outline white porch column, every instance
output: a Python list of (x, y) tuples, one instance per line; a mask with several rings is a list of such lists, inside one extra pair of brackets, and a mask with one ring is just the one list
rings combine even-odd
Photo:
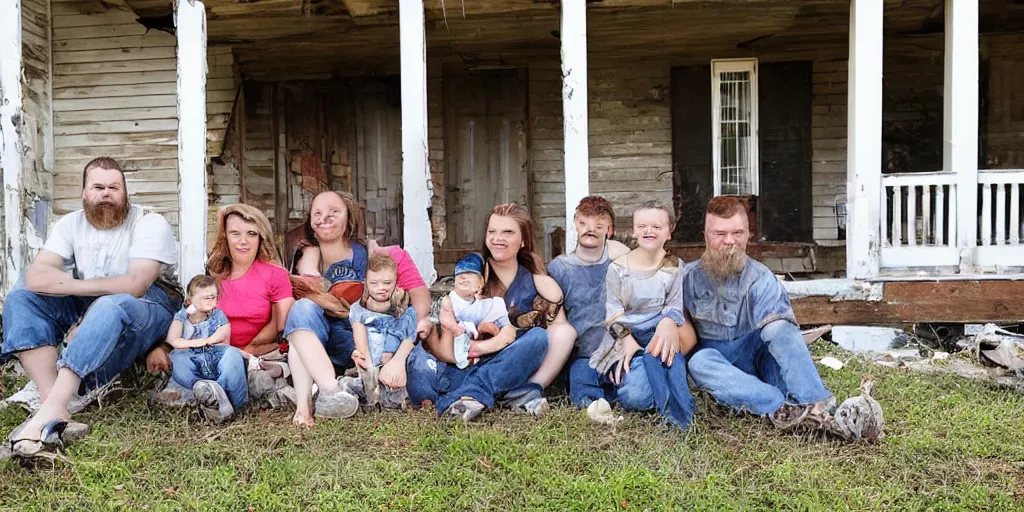
[(974, 267), (977, 238), (978, 207), (977, 202), (978, 179), (979, 59), (979, 37), (978, 0), (945, 0), (945, 53), (943, 159), (943, 170), (957, 173), (956, 218), (948, 221), (956, 226), (957, 246), (960, 250), (960, 267), (962, 273), (971, 273)]
[(562, 95), (564, 134), (564, 165), (566, 225), (566, 239), (565, 250), (567, 254), (574, 250), (578, 237), (573, 220), (575, 209), (581, 199), (589, 195), (589, 158), (587, 44), (586, 27), (586, 0), (562, 0), (560, 37), (561, 41)]
[(194, 276), (205, 272), (207, 219), (206, 154), (206, 103), (207, 47), (205, 7), (201, 0), (178, 0), (175, 19), (177, 39), (177, 109), (179, 121), (178, 132), (178, 167), (180, 179), (179, 192), (179, 221), (180, 253), (179, 278), (183, 286)]
[(23, 217), (20, 184), (22, 147), (20, 119), (22, 114), (22, 100), (21, 77), (22, 71), (21, 2), (17, 0), (0, 0), (0, 169), (2, 169), (4, 190), (4, 224), (6, 239), (1, 240), (4, 269), (0, 281), (0, 295), (5, 295), (18, 279), (23, 265), (23, 246), (22, 227)]
[(879, 273), (880, 257), (881, 143), (882, 114), (883, 0), (851, 0), (848, 84), (847, 229), (847, 277), (857, 279), (872, 277)]
[(432, 230), (427, 211), (431, 201), (430, 173), (428, 159), (425, 24), (423, 0), (399, 0), (400, 30), (401, 99), (402, 121), (402, 149), (403, 223), (404, 247), (410, 255), (428, 286), (437, 278), (434, 264)]

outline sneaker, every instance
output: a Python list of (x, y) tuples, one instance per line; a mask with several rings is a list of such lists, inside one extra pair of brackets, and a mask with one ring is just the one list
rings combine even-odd
[(362, 367), (356, 363), (357, 371), (362, 384), (363, 395), (365, 399), (366, 404), (371, 406), (376, 404), (380, 401), (381, 393), (379, 382), (379, 367), (373, 366), (368, 369)]
[(781, 407), (769, 415), (769, 419), (775, 427), (781, 430), (788, 430), (794, 428), (802, 423), (808, 415), (812, 406), (804, 405), (796, 405), (784, 403)]
[(528, 402), (523, 406), (523, 410), (527, 413), (537, 418), (543, 417), (549, 410), (549, 404), (545, 397), (539, 397), (541, 398), (536, 398)]
[(600, 424), (613, 426), (624, 420), (622, 415), (616, 416), (612, 411), (611, 406), (607, 400), (601, 398), (589, 404), (586, 411), (587, 417), (592, 421)]
[(286, 385), (277, 389), (276, 393), (279, 398), (282, 408), (286, 403), (290, 403), (293, 405), (297, 405), (297, 394), (293, 386)]
[(155, 393), (150, 397), (149, 402), (151, 406), (160, 406), (177, 407), (186, 406), (195, 402), (194, 392), (180, 385), (171, 378), (163, 389)]
[(258, 402), (262, 400), (269, 399), (271, 395), (276, 389), (274, 379), (265, 370), (259, 369), (250, 369), (247, 374), (247, 378), (250, 402)]
[(224, 390), (216, 381), (208, 380), (200, 380), (193, 387), (193, 391), (202, 411), (207, 418), (216, 423), (222, 423), (227, 420), (234, 414), (234, 410)]
[(485, 410), (485, 406), (476, 400), (471, 398), (464, 397), (454, 403), (445, 411), (444, 416), (451, 418), (456, 418), (460, 419), (464, 422), (468, 422), (474, 419), (478, 416)]
[(333, 393), (320, 393), (317, 397), (314, 404), (315, 412), (315, 416), (333, 419), (343, 419), (355, 415), (358, 410), (359, 404), (358, 398), (354, 395), (339, 387), (339, 389)]

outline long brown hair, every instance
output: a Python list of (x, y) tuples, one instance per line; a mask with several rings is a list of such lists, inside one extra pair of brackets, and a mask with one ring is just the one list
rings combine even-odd
[(230, 258), (226, 230), (226, 221), (231, 216), (236, 216), (247, 222), (254, 223), (260, 237), (257, 259), (261, 262), (275, 264), (281, 267), (281, 261), (270, 222), (261, 210), (249, 205), (240, 203), (222, 207), (218, 213), (218, 224), (217, 237), (207, 262), (207, 271), (218, 280), (222, 280), (230, 274), (232, 262)]
[[(487, 232), (490, 220), (494, 216), (508, 217), (514, 220), (519, 228), (523, 245), (517, 252), (516, 257), (517, 263), (526, 269), (532, 274), (546, 275), (546, 270), (542, 258), (536, 254), (534, 249), (535, 245), (532, 219), (529, 214), (524, 208), (513, 202), (495, 206), (485, 220), (483, 242), (481, 252), (485, 262), (485, 267), (489, 267), (492, 256), (487, 246)], [(490, 297), (502, 297), (506, 290), (496, 273), (485, 270), (486, 284), (485, 289)]]
[[(347, 222), (345, 231), (343, 236), (347, 236), (350, 242), (358, 242), (363, 245), (366, 246), (364, 215), (364, 211), (362, 205), (350, 192), (340, 191), (326, 190), (314, 196), (313, 201), (318, 197), (324, 194), (333, 194), (339, 197), (345, 205), (347, 210)], [(319, 242), (312, 227), (312, 207), (306, 216), (303, 227), (303, 240), (314, 246), (319, 246)]]

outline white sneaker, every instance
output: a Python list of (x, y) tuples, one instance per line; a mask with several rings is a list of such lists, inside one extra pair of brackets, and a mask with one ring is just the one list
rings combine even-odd
[(317, 397), (314, 404), (315, 412), (315, 416), (333, 419), (340, 419), (349, 418), (357, 413), (359, 405), (358, 397), (340, 388), (332, 394), (324, 393), (320, 393)]

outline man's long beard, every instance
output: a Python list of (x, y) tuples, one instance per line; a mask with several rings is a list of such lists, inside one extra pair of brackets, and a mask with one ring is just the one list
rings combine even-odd
[(129, 204), (126, 196), (123, 202), (117, 203), (110, 203), (106, 202), (98, 203), (93, 203), (83, 200), (83, 207), (88, 222), (97, 229), (104, 230), (112, 229), (121, 225), (128, 215), (129, 209)]
[(744, 250), (737, 246), (733, 246), (730, 248), (724, 248), (715, 250), (708, 248), (704, 253), (701, 259), (702, 264), (706, 272), (718, 282), (722, 282), (732, 276), (741, 273), (745, 267), (748, 258)]

